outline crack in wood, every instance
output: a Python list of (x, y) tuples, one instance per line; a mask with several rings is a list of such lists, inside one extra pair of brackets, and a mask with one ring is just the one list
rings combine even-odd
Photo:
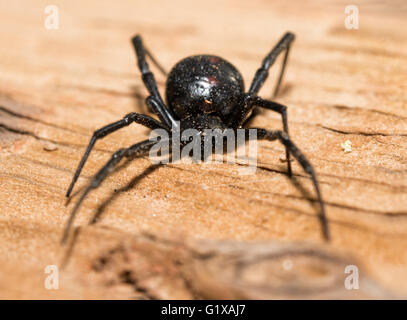
[(29, 120), (35, 122), (43, 124), (54, 128), (63, 130), (82, 135), (84, 134), (78, 132), (53, 123), (47, 122), (40, 119), (34, 118), (30, 116), (18, 113), (5, 107), (0, 105), (0, 110), (12, 116), (20, 118)]
[(353, 135), (372, 136), (376, 136), (395, 137), (407, 137), (407, 133), (390, 133), (374, 132), (354, 131), (347, 131), (333, 128), (323, 125), (316, 125), (322, 128), (333, 132), (342, 134), (347, 135)]

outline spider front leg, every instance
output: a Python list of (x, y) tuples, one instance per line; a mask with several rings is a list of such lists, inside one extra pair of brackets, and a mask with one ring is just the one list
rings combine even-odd
[(135, 113), (130, 113), (123, 118), (123, 119), (105, 126), (98, 130), (94, 132), (86, 150), (76, 170), (71, 183), (66, 193), (66, 197), (69, 197), (76, 182), (87, 159), (97, 140), (102, 138), (109, 134), (114, 132), (124, 127), (129, 125), (134, 122), (135, 123), (141, 124), (151, 129), (164, 128), (167, 127), (156, 120), (146, 115)]
[[(265, 129), (259, 128), (255, 128), (257, 131), (257, 139), (262, 139), (270, 141), (279, 140), (289, 151), (293, 156), (300, 164), (306, 173), (310, 174), (317, 196), (321, 211), (320, 212), (320, 219), (322, 224), (323, 234), (325, 239), (329, 241), (330, 235), (325, 209), (316, 175), (314, 170), (312, 166), (305, 156), (291, 140), (285, 132), (281, 131), (270, 131)], [(249, 136), (249, 129), (246, 129), (246, 136)]]
[[(249, 120), (252, 116), (247, 117), (250, 113), (255, 111), (257, 106), (274, 111), (280, 113), (282, 117), (283, 127), (284, 132), (288, 135), (287, 107), (272, 101), (262, 99), (258, 97), (252, 97), (248, 94), (241, 97), (241, 100), (237, 106), (233, 111), (231, 115), (228, 123), (228, 127), (233, 128), (238, 128), (246, 125)], [(290, 148), (286, 147), (287, 174), (291, 177), (292, 173), (291, 164), (289, 154), (289, 149)]]
[[(287, 107), (278, 103), (272, 101), (266, 100), (260, 99), (262, 98), (257, 98), (254, 103), (257, 106), (270, 110), (280, 113), (282, 117), (283, 127), (284, 132), (288, 135), (288, 128), (287, 111)], [(286, 153), (287, 169), (287, 173), (290, 177), (292, 176), (292, 172), (290, 158), (289, 148), (286, 145)]]
[[(132, 38), (132, 43), (134, 47), (136, 54), (137, 58), (138, 66), (142, 74), (142, 78), (144, 83), (152, 98), (151, 100), (154, 101), (154, 104), (150, 105), (159, 118), (164, 123), (169, 127), (178, 127), (177, 118), (171, 110), (166, 107), (158, 90), (156, 81), (154, 76), (152, 72), (150, 71), (149, 66), (146, 60), (147, 53), (151, 59), (152, 57), (145, 48), (143, 44), (142, 39), (140, 35), (136, 35), (136, 36)], [(152, 60), (155, 61), (154, 57)]]
[(255, 76), (251, 84), (249, 91), (249, 95), (257, 95), (257, 94), (266, 80), (268, 76), (268, 72), (271, 66), (273, 65), (279, 54), (285, 51), (284, 59), (280, 73), (277, 84), (274, 91), (274, 96), (277, 96), (283, 77), (285, 70), (288, 58), (290, 47), (296, 36), (288, 31), (264, 59), (260, 68), (256, 72)]
[(120, 149), (113, 154), (111, 158), (99, 171), (93, 178), (90, 183), (82, 194), (72, 211), (68, 221), (67, 222), (61, 242), (62, 244), (66, 242), (71, 227), (74, 219), (82, 203), (91, 190), (96, 189), (114, 169), (117, 164), (125, 157), (128, 158), (133, 158), (146, 152), (157, 142), (153, 140), (146, 140), (127, 148)]

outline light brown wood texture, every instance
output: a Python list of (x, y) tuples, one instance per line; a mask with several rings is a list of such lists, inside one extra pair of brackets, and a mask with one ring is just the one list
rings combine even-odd
[[(1, 1), (0, 10), (0, 298), (186, 298), (382, 298), (407, 297), (407, 8), (403, 1), (352, 1), (359, 9), (359, 30), (347, 30), (344, 25), (346, 1), (211, 1), (181, 1), (52, 1), (59, 9), (59, 30), (47, 30), (44, 26), (46, 1)], [(137, 124), (121, 130), (98, 142), (67, 205), (64, 196), (75, 169), (94, 130), (119, 119), (129, 112), (148, 112), (142, 101), (146, 96), (129, 39), (139, 32), (148, 47), (168, 70), (185, 56), (202, 53), (218, 54), (231, 62), (241, 70), (247, 87), (262, 59), (288, 29), (296, 34), (282, 90), (276, 101), (287, 105), (291, 137), (311, 161), (318, 175), (332, 235), (331, 243), (324, 243), (311, 181), (297, 163), (293, 161), (294, 177), (290, 180), (285, 173), (284, 148), (277, 142), (258, 142), (258, 167), (255, 175), (239, 176), (234, 165), (171, 164), (154, 169), (148, 158), (137, 159), (115, 171), (84, 203), (67, 246), (61, 247), (59, 242), (66, 221), (83, 188), (114, 151), (148, 137), (149, 131)], [(46, 265), (59, 265), (59, 290), (47, 290), (44, 286)], [(358, 265), (360, 275), (359, 290), (345, 290), (346, 265)], [(254, 126), (281, 129), (279, 114), (264, 112), (254, 122)], [(280, 57), (260, 95), (269, 99), (281, 62)], [(153, 67), (162, 94), (166, 78)], [(346, 154), (340, 145), (348, 139), (352, 144), (352, 152)], [(89, 227), (90, 218), (101, 212), (100, 221)]]

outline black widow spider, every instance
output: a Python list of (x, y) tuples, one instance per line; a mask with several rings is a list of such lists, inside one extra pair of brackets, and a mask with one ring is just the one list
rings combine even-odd
[[(314, 170), (310, 163), (289, 137), (287, 121), (287, 107), (278, 103), (260, 98), (257, 95), (268, 76), (268, 71), (280, 53), (285, 52), (284, 59), (274, 94), (277, 95), (284, 73), (291, 44), (295, 38), (294, 34), (287, 32), (265, 58), (255, 75), (248, 92), (245, 93), (243, 79), (239, 71), (231, 64), (218, 56), (210, 55), (199, 55), (186, 58), (177, 63), (168, 75), (166, 83), (166, 93), (167, 107), (161, 97), (153, 74), (150, 70), (146, 59), (146, 55), (164, 73), (163, 69), (144, 46), (140, 35), (136, 35), (132, 40), (143, 81), (150, 95), (146, 99), (146, 103), (158, 117), (160, 122), (149, 116), (132, 112), (126, 115), (123, 119), (108, 125), (94, 132), (89, 144), (77, 168), (67, 192), (66, 197), (70, 196), (73, 187), (96, 141), (117, 130), (129, 125), (134, 122), (145, 126), (151, 129), (164, 129), (171, 135), (172, 130), (194, 128), (201, 132), (205, 129), (233, 129), (244, 128), (250, 118), (254, 115), (253, 111), (258, 107), (272, 110), (281, 114), (283, 125), (283, 131), (277, 130), (273, 131), (257, 128), (257, 139), (263, 139), (271, 141), (278, 140), (285, 146), (288, 171), (288, 176), (292, 175), (290, 159), (290, 153), (294, 156), (306, 172), (310, 174), (320, 205), (320, 218), (325, 239), (329, 241), (329, 231), (323, 202)], [(133, 158), (147, 152), (157, 141), (145, 140), (129, 147), (120, 149), (113, 154), (111, 158), (99, 171), (93, 178), (74, 207), (66, 226), (62, 240), (63, 244), (66, 240), (73, 220), (81, 204), (91, 190), (97, 188), (108, 175), (123, 158)]]

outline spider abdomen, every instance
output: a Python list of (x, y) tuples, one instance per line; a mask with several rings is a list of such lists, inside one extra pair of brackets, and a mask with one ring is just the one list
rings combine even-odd
[(167, 79), (166, 90), (166, 96), (168, 105), (177, 115), (182, 120), (194, 115), (214, 113), (223, 118), (229, 114), (238, 101), (240, 96), (244, 93), (244, 86), (243, 79), (239, 71), (230, 63), (219, 57), (211, 55), (199, 55), (186, 58), (177, 63), (171, 71)]

